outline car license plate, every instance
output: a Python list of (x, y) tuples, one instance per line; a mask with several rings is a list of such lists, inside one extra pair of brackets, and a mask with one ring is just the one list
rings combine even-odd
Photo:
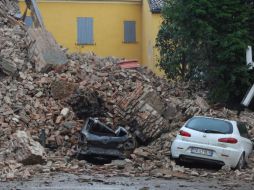
[(191, 153), (195, 154), (199, 154), (208, 156), (212, 156), (213, 155), (213, 151), (211, 150), (199, 148), (193, 147), (191, 149)]

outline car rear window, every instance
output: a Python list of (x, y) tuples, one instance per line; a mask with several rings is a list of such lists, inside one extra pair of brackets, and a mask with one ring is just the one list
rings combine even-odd
[(185, 127), (202, 132), (210, 133), (214, 133), (231, 134), (233, 131), (233, 127), (231, 123), (229, 122), (217, 119), (209, 118), (195, 117), (191, 119), (190, 119), (188, 123), (187, 123)]

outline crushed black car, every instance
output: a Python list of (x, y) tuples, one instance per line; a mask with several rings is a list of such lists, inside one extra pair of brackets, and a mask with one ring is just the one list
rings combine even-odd
[(85, 126), (82, 128), (79, 140), (78, 147), (77, 155), (79, 159), (91, 158), (91, 157), (95, 158), (114, 159), (123, 159), (129, 157), (129, 154), (135, 149), (136, 145), (135, 139), (131, 136), (125, 128), (119, 126), (115, 131), (101, 122), (96, 118), (91, 118), (91, 117), (86, 120)]

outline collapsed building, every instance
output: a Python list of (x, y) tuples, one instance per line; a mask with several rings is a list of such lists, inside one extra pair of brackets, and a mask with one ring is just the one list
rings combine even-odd
[[(107, 172), (116, 175), (133, 176), (180, 177), (184, 178), (190, 173), (194, 175), (214, 176), (214, 174), (208, 174), (205, 170), (195, 171), (175, 165), (169, 158), (171, 140), (176, 136), (176, 130), (188, 119), (194, 115), (205, 115), (240, 120), (248, 123), (250, 134), (254, 137), (254, 115), (250, 112), (244, 111), (239, 118), (235, 111), (229, 110), (223, 107), (212, 107), (206, 101), (206, 89), (191, 83), (180, 83), (160, 78), (145, 68), (127, 69), (121, 68), (118, 64), (121, 60), (113, 57), (101, 58), (92, 53), (82, 54), (67, 54), (65, 63), (58, 65), (52, 64), (41, 69), (40, 64), (45, 63), (42, 59), (36, 59), (41, 49), (33, 45), (35, 36), (24, 25), (22, 21), (16, 20), (13, 16), (17, 10), (17, 5), (15, 1), (1, 0), (0, 5), (0, 118), (0, 168), (0, 178), (4, 180), (19, 177), (26, 178), (38, 172), (52, 172), (56, 171), (75, 172), (86, 172), (91, 174)], [(85, 162), (74, 159), (78, 138), (85, 119), (89, 117), (97, 117), (103, 122), (113, 128), (118, 125), (137, 129), (143, 135), (146, 146), (138, 147), (130, 156), (131, 160), (127, 159), (122, 162), (104, 166), (95, 166)], [(249, 169), (243, 177), (247, 179), (253, 178), (253, 172)]]

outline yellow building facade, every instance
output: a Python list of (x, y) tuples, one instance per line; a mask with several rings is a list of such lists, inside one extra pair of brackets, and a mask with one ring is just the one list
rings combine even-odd
[[(161, 5), (156, 4), (154, 8), (153, 6), (152, 8), (151, 1), (149, 6), (149, 1), (145, 0), (144, 2), (143, 0), (142, 13), (142, 64), (146, 66), (157, 74), (159, 75), (163, 75), (163, 72), (158, 69), (160, 68), (156, 67), (157, 62), (158, 64), (159, 55), (158, 51), (155, 47), (156, 43), (156, 38), (162, 22), (162, 18), (160, 12)], [(156, 0), (154, 1), (157, 2)]]
[[(151, 0), (69, 0), (36, 0), (47, 30), (51, 32), (59, 43), (60, 44), (69, 49), (70, 52), (93, 52), (100, 56), (112, 56), (130, 59), (136, 59), (142, 64), (147, 66), (156, 72), (159, 73), (155, 66), (157, 52), (154, 49), (155, 41), (161, 22), (161, 18), (159, 13), (152, 13), (151, 8), (149, 4)], [(20, 3), (21, 11), (25, 11), (25, 2), (21, 0)]]

